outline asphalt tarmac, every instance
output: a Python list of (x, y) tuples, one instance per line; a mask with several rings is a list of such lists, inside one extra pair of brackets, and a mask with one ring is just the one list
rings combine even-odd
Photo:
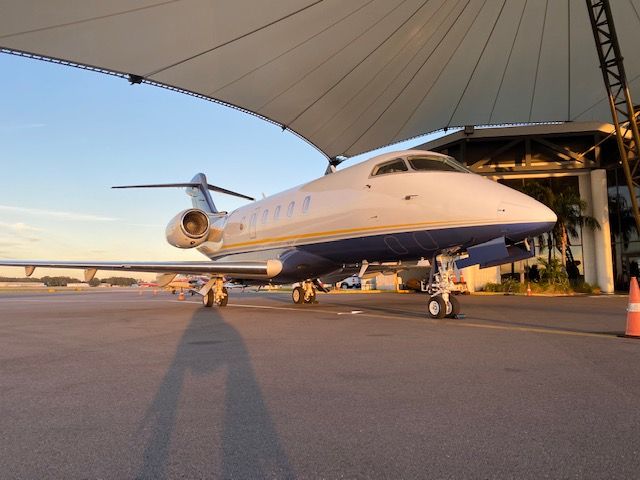
[(461, 298), (467, 317), (462, 320), (426, 320), (425, 296), (417, 295), (377, 294), (319, 295), (319, 305), (293, 306), (288, 294), (233, 292), (226, 309), (203, 309), (195, 297), (180, 302), (168, 293), (141, 295), (127, 290), (89, 293), (0, 294), (0, 479), (318, 478), (639, 478), (640, 462), (640, 340), (621, 338), (625, 324), (626, 297), (539, 298), (491, 296)]

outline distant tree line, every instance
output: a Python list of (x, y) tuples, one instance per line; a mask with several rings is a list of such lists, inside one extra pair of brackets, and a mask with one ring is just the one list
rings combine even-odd
[(102, 283), (107, 283), (111, 285), (120, 286), (130, 286), (136, 284), (139, 280), (129, 277), (109, 277), (101, 280)]
[(27, 277), (20, 278), (16, 277), (4, 277), (0, 276), (0, 282), (23, 282), (21, 283), (29, 282), (40, 283), (43, 281), (39, 278)]

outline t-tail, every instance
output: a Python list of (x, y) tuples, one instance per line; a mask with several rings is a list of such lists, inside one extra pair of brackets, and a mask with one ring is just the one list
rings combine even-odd
[(187, 194), (191, 197), (193, 207), (204, 211), (208, 213), (217, 213), (218, 211), (212, 198), (209, 192), (213, 191), (253, 201), (255, 199), (249, 196), (232, 191), (224, 188), (209, 184), (204, 173), (198, 173), (192, 178), (190, 182), (182, 183), (156, 184), (117, 186), (111, 187), (116, 189), (131, 188), (159, 188), (186, 187)]

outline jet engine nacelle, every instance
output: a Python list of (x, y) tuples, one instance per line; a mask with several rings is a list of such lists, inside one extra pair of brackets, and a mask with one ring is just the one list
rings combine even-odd
[(176, 247), (185, 249), (196, 247), (207, 241), (210, 231), (210, 221), (208, 215), (203, 211), (199, 209), (187, 209), (177, 214), (169, 223), (166, 228), (166, 236), (168, 243)]

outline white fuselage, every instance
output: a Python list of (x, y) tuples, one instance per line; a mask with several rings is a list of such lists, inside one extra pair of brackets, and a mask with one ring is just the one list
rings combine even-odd
[(516, 241), (549, 229), (555, 220), (555, 215), (548, 208), (524, 194), (475, 174), (458, 171), (406, 171), (372, 176), (377, 166), (394, 159), (422, 155), (428, 152), (407, 150), (385, 154), (294, 188), (241, 207), (216, 222), (224, 230), (218, 242), (206, 242), (197, 248), (211, 259), (267, 260), (279, 257), (293, 249), (316, 255), (335, 264), (425, 257), (436, 251), (481, 243), (501, 235)]

